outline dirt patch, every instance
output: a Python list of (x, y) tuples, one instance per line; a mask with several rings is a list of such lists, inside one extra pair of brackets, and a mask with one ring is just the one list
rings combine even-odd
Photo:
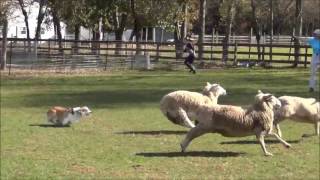
[(71, 170), (74, 171), (82, 173), (96, 173), (96, 168), (91, 166), (76, 165), (72, 165)]

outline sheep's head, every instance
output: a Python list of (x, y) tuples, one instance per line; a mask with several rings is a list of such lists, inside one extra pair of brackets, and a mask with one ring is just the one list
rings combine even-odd
[(265, 103), (270, 107), (274, 109), (279, 109), (281, 107), (281, 103), (280, 100), (271, 94), (267, 93), (264, 93), (260, 90), (258, 90), (258, 94), (256, 95), (255, 99), (257, 103), (263, 103), (261, 104)]
[(76, 113), (80, 114), (80, 116), (88, 116), (93, 112), (86, 106), (82, 106), (84, 107), (77, 107), (73, 108), (73, 112)]
[(221, 86), (218, 84), (210, 84), (208, 81), (205, 87), (204, 86), (203, 93), (205, 94), (209, 94), (209, 92), (213, 93), (216, 97), (219, 97), (221, 95), (226, 95), (227, 93), (225, 89)]

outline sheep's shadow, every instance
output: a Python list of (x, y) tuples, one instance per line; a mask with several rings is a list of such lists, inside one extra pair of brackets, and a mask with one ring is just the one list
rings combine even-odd
[[(256, 140), (240, 140), (236, 141), (232, 141), (220, 142), (220, 144), (261, 144)], [(280, 141), (276, 140), (265, 140), (265, 143), (268, 144), (276, 144), (281, 143)], [(285, 141), (292, 144), (293, 143), (298, 143), (302, 140), (287, 140), (289, 141)]]
[(188, 152), (152, 152), (136, 153), (137, 156), (152, 157), (237, 157), (245, 154), (247, 153), (239, 152), (232, 152), (226, 151), (228, 152), (210, 151), (190, 151)]
[(71, 126), (69, 125), (63, 126), (59, 125), (49, 124), (29, 124), (29, 126), (36, 126), (44, 128), (68, 128)]
[(116, 134), (131, 135), (137, 134), (140, 135), (184, 135), (189, 131), (185, 131), (181, 130), (182, 131), (176, 130), (158, 130), (156, 131), (130, 131), (116, 132)]

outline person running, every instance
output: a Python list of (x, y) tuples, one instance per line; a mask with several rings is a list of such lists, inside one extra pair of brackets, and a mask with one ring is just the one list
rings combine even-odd
[(313, 37), (308, 40), (308, 42), (312, 48), (313, 50), (312, 59), (310, 65), (310, 71), (309, 88), (309, 92), (313, 92), (314, 91), (316, 87), (317, 75), (317, 71), (320, 65), (320, 29), (316, 29), (313, 33)]
[(193, 62), (195, 58), (195, 53), (193, 45), (189, 42), (188, 42), (185, 47), (184, 52), (188, 53), (187, 54), (187, 57), (186, 55), (184, 63), (190, 70), (189, 72), (193, 72), (195, 75), (196, 71), (194, 65), (193, 67)]

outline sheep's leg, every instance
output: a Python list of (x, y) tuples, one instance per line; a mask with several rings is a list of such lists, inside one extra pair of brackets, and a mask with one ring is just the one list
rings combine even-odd
[(279, 136), (275, 133), (271, 133), (267, 135), (273, 136), (281, 142), (285, 147), (290, 148), (291, 146), (289, 143), (284, 140)]
[(282, 137), (282, 133), (280, 127), (278, 123), (277, 123), (274, 125), (277, 132), (277, 135), (280, 137)]
[(263, 151), (264, 151), (265, 156), (273, 156), (273, 154), (267, 151), (265, 144), (264, 138), (265, 134), (264, 132), (260, 132), (260, 133), (256, 135), (257, 139), (259, 142), (261, 146)]
[(185, 151), (190, 142), (194, 139), (206, 133), (210, 132), (210, 131), (205, 129), (199, 125), (200, 126), (197, 126), (191, 129), (187, 134), (184, 140), (180, 143), (181, 149), (182, 152), (186, 152)]
[(195, 126), (191, 121), (187, 115), (187, 113), (181, 108), (177, 111), (180, 113), (178, 113), (181, 118), (183, 122), (182, 123), (184, 124), (181, 124), (189, 128), (194, 128)]
[(317, 121), (315, 124), (315, 131), (317, 136), (319, 136), (320, 134), (320, 121)]
[(303, 134), (302, 137), (305, 137), (318, 136), (320, 135), (320, 121), (317, 121), (317, 123), (316, 121), (314, 125), (315, 129), (315, 134)]

